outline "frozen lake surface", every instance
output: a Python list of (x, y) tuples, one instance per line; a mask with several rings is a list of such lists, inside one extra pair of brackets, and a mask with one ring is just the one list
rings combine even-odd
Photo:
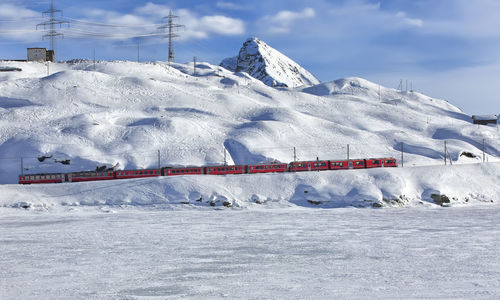
[(494, 205), (481, 207), (379, 209), (316, 209), (300, 208), (240, 210), (232, 209), (214, 210), (210, 209), (168, 210), (135, 207), (104, 212), (88, 209), (65, 212), (39, 212), (8, 209), (0, 212), (0, 299), (158, 299), (179, 298), (204, 299), (211, 298), (282, 299), (383, 298), (500, 298), (500, 225), (500, 206)]

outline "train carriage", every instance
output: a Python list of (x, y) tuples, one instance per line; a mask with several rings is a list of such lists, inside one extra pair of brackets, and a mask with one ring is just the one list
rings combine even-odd
[(28, 175), (20, 175), (19, 178), (19, 184), (34, 184), (53, 183), (60, 183), (64, 182), (65, 178), (64, 174), (32, 174)]
[(349, 164), (348, 161), (340, 161), (336, 160), (338, 161), (329, 161), (329, 169), (332, 170), (338, 170), (347, 169), (349, 168)]
[(365, 167), (368, 168), (375, 168), (382, 167), (382, 160), (380, 159), (366, 159), (365, 162)]
[(116, 179), (127, 179), (136, 178), (151, 177), (155, 177), (159, 176), (159, 172), (158, 169), (145, 169), (141, 170), (127, 170), (115, 171), (116, 177)]
[(250, 173), (263, 173), (280, 172), (284, 172), (288, 171), (288, 164), (259, 164), (257, 165), (248, 165), (247, 168), (248, 168), (247, 172)]
[(293, 162), (289, 164), (289, 171), (311, 171), (328, 170), (329, 166), (328, 161), (304, 161), (300, 162)]
[(72, 182), (97, 181), (104, 180), (110, 180), (115, 179), (114, 172), (110, 171), (101, 172), (91, 171), (85, 171), (83, 172), (77, 172), (67, 173), (66, 175), (67, 181)]
[(395, 158), (382, 158), (381, 160), (383, 164), (383, 167), (397, 167), (397, 162)]
[(349, 163), (349, 169), (357, 169), (366, 168), (366, 163), (364, 159), (357, 159), (355, 160), (349, 160), (348, 165)]
[(197, 167), (177, 168), (173, 168), (167, 167), (169, 168), (163, 168), (162, 171), (162, 175), (165, 176), (184, 175), (199, 175), (204, 174), (203, 168), (201, 167)]
[(231, 166), (212, 166), (206, 167), (204, 168), (205, 172), (204, 171), (205, 174), (214, 175), (238, 174), (242, 174), (247, 173), (247, 166), (245, 165), (233, 165)]

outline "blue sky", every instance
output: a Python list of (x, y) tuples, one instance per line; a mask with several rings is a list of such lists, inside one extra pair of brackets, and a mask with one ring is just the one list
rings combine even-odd
[[(358, 76), (389, 87), (397, 87), (401, 79), (412, 83), (413, 88), (432, 97), (445, 99), (470, 114), (500, 114), (500, 102), (496, 95), (500, 83), (500, 1), (494, 0), (351, 0), (312, 0), (306, 1), (290, 0), (246, 1), (223, 0), (140, 1), (111, 0), (107, 1), (85, 0), (54, 0), (55, 8), (63, 10), (63, 17), (71, 23), (56, 30), (66, 35), (57, 41), (56, 51), (57, 59), (92, 58), (95, 49), (97, 59), (112, 60), (137, 60), (137, 42), (140, 43), (140, 61), (167, 60), (167, 44), (157, 29), (171, 8), (184, 28), (179, 28), (175, 48), (177, 62), (191, 61), (194, 55), (198, 60), (218, 64), (223, 58), (236, 55), (246, 38), (256, 36), (302, 65), (322, 81), (329, 81), (343, 77)], [(40, 26), (36, 31), (36, 25), (44, 21), (41, 12), (49, 8), (50, 1), (3, 0), (0, 6), (0, 59), (25, 59), (27, 47), (49, 47), (49, 40), (42, 40), (43, 31)]]

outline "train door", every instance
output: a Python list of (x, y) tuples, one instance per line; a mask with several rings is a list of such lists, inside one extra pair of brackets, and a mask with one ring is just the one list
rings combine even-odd
[(348, 169), (353, 169), (353, 162), (352, 161), (348, 161)]

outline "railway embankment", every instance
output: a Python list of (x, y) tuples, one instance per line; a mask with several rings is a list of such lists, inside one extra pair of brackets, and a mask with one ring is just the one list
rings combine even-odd
[(253, 209), (307, 207), (314, 209), (359, 208), (434, 207), (451, 207), (477, 205), (492, 205), (500, 202), (500, 162), (456, 165), (374, 169), (274, 174), (254, 174), (218, 176), (189, 176), (161, 177), (116, 181), (31, 185), (0, 185), (0, 208), (5, 209), (21, 209), (32, 211), (96, 209), (108, 211), (115, 209), (139, 208), (156, 209)]

